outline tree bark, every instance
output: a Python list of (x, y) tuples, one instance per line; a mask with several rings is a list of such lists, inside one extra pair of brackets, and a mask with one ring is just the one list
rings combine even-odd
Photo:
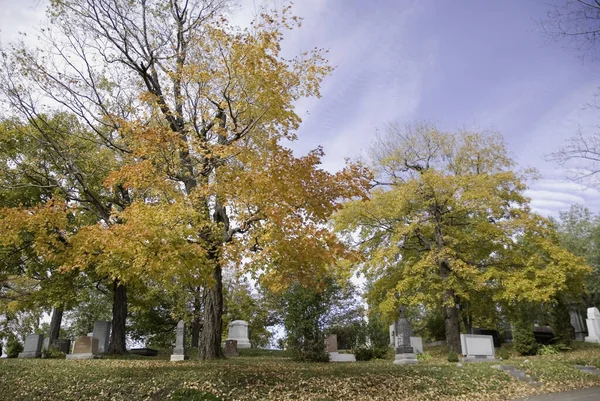
[(193, 307), (193, 319), (191, 323), (191, 348), (198, 348), (199, 342), (200, 331), (202, 326), (201, 311), (202, 300), (199, 294), (200, 289), (196, 289), (196, 294), (194, 298)]
[(449, 349), (459, 353), (461, 352), (460, 335), (459, 313), (454, 300), (454, 290), (449, 289), (444, 291), (443, 297), (444, 305), (444, 318), (446, 338), (447, 345)]
[(64, 310), (64, 305), (59, 305), (61, 306), (53, 308), (51, 319), (50, 326), (48, 334), (49, 342), (48, 346), (50, 347), (54, 345), (56, 341), (59, 337), (61, 323)]
[(127, 290), (126, 286), (120, 283), (119, 280), (114, 280), (113, 285), (113, 299), (112, 322), (112, 327), (110, 341), (106, 354), (127, 354), (126, 343), (126, 322), (128, 305), (127, 304)]
[(200, 336), (199, 353), (198, 352), (199, 359), (218, 359), (224, 357), (221, 348), (222, 330), (223, 297), (222, 274), (221, 267), (217, 260), (213, 273), (214, 285), (210, 287), (205, 288), (203, 300), (204, 302), (203, 325)]

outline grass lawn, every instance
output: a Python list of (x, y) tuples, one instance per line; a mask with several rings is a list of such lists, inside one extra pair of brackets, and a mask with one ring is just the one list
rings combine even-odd
[[(415, 366), (395, 366), (389, 359), (343, 364), (328, 363), (314, 364), (292, 362), (284, 352), (266, 352), (248, 350), (240, 356), (221, 361), (202, 362), (198, 361), (169, 362), (166, 356), (76, 361), (55, 359), (34, 360), (8, 359), (0, 360), (0, 399), (6, 400), (272, 400), (505, 400), (527, 395), (600, 385), (600, 377), (575, 370), (574, 364), (586, 364), (600, 367), (600, 346), (577, 344), (573, 350), (556, 355), (525, 357), (511, 356), (508, 361), (489, 363), (466, 363), (461, 367), (445, 361), (446, 351), (440, 347), (425, 350), (432, 358)], [(536, 377), (542, 385), (535, 388), (491, 367), (499, 363), (512, 364)], [(217, 397), (201, 397), (201, 393), (212, 394)]]

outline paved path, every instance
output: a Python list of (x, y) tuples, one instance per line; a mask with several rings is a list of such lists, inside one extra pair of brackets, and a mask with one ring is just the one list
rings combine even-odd
[(600, 387), (593, 387), (591, 388), (555, 393), (535, 396), (518, 399), (512, 401), (596, 401), (600, 400)]

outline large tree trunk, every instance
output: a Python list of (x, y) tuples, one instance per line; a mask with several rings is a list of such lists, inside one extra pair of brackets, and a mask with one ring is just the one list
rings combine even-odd
[(48, 346), (50, 347), (54, 345), (56, 341), (59, 337), (61, 323), (64, 310), (64, 306), (63, 305), (53, 308), (51, 319), (50, 326), (48, 334), (49, 342)]
[(454, 300), (454, 291), (449, 289), (444, 291), (443, 299), (444, 301), (444, 318), (446, 338), (448, 348), (460, 354), (461, 350), (460, 337), (460, 332), (459, 313)]
[(200, 337), (199, 352), (199, 359), (214, 359), (223, 358), (222, 348), (221, 350), (222, 330), (223, 296), (222, 275), (220, 263), (216, 262), (213, 274), (214, 284), (213, 286), (205, 288), (204, 293), (204, 302), (203, 325)]
[[(460, 354), (461, 350), (460, 335), (460, 323), (459, 310), (457, 307), (455, 290), (448, 288), (444, 290), (442, 295), (446, 340), (448, 348)], [(441, 260), (439, 266), (440, 275), (443, 280), (447, 281), (450, 275), (451, 271), (449, 263), (447, 260)]]
[(126, 286), (120, 283), (118, 279), (113, 282), (113, 299), (112, 322), (112, 328), (109, 346), (108, 347), (107, 354), (127, 354), (126, 343), (126, 329), (127, 307), (127, 290)]
[(193, 307), (193, 319), (191, 323), (191, 348), (198, 348), (200, 331), (202, 326), (201, 311), (202, 300), (199, 294), (200, 289), (198, 287), (196, 290), (196, 294), (194, 298)]

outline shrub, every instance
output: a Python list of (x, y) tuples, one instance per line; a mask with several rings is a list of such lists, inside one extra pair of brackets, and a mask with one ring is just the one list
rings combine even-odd
[(560, 351), (559, 351), (558, 347), (551, 345), (542, 345), (538, 348), (537, 353), (539, 355), (554, 355), (559, 354)]
[(13, 336), (11, 336), (8, 340), (6, 346), (6, 353), (8, 358), (17, 358), (19, 353), (23, 352), (23, 345), (19, 342), (17, 338)]
[(60, 351), (57, 347), (53, 346), (51, 346), (51, 347), (43, 349), (41, 355), (42, 353), (42, 358), (51, 359), (64, 359), (66, 358), (66, 354)]
[(498, 356), (504, 360), (508, 360), (510, 357), (510, 352), (504, 347), (502, 347), (498, 352)]
[[(419, 354), (417, 354), (417, 360), (424, 362), (432, 359), (433, 357), (430, 353), (426, 352)], [(458, 355), (456, 358), (457, 358), (458, 361)]]
[(363, 347), (359, 347), (354, 350), (354, 354), (357, 361), (368, 361), (374, 358), (374, 350), (371, 348)]
[(459, 362), (458, 354), (455, 351), (451, 350), (448, 352), (448, 356), (447, 358), (448, 362)]
[(532, 325), (527, 324), (520, 322), (515, 325), (515, 329), (513, 335), (513, 339), (515, 350), (521, 355), (527, 356), (528, 355), (536, 355), (538, 348), (533, 331)]
[(376, 359), (387, 359), (388, 357), (389, 346), (382, 346), (380, 347), (374, 347), (372, 348), (373, 352), (373, 358)]

